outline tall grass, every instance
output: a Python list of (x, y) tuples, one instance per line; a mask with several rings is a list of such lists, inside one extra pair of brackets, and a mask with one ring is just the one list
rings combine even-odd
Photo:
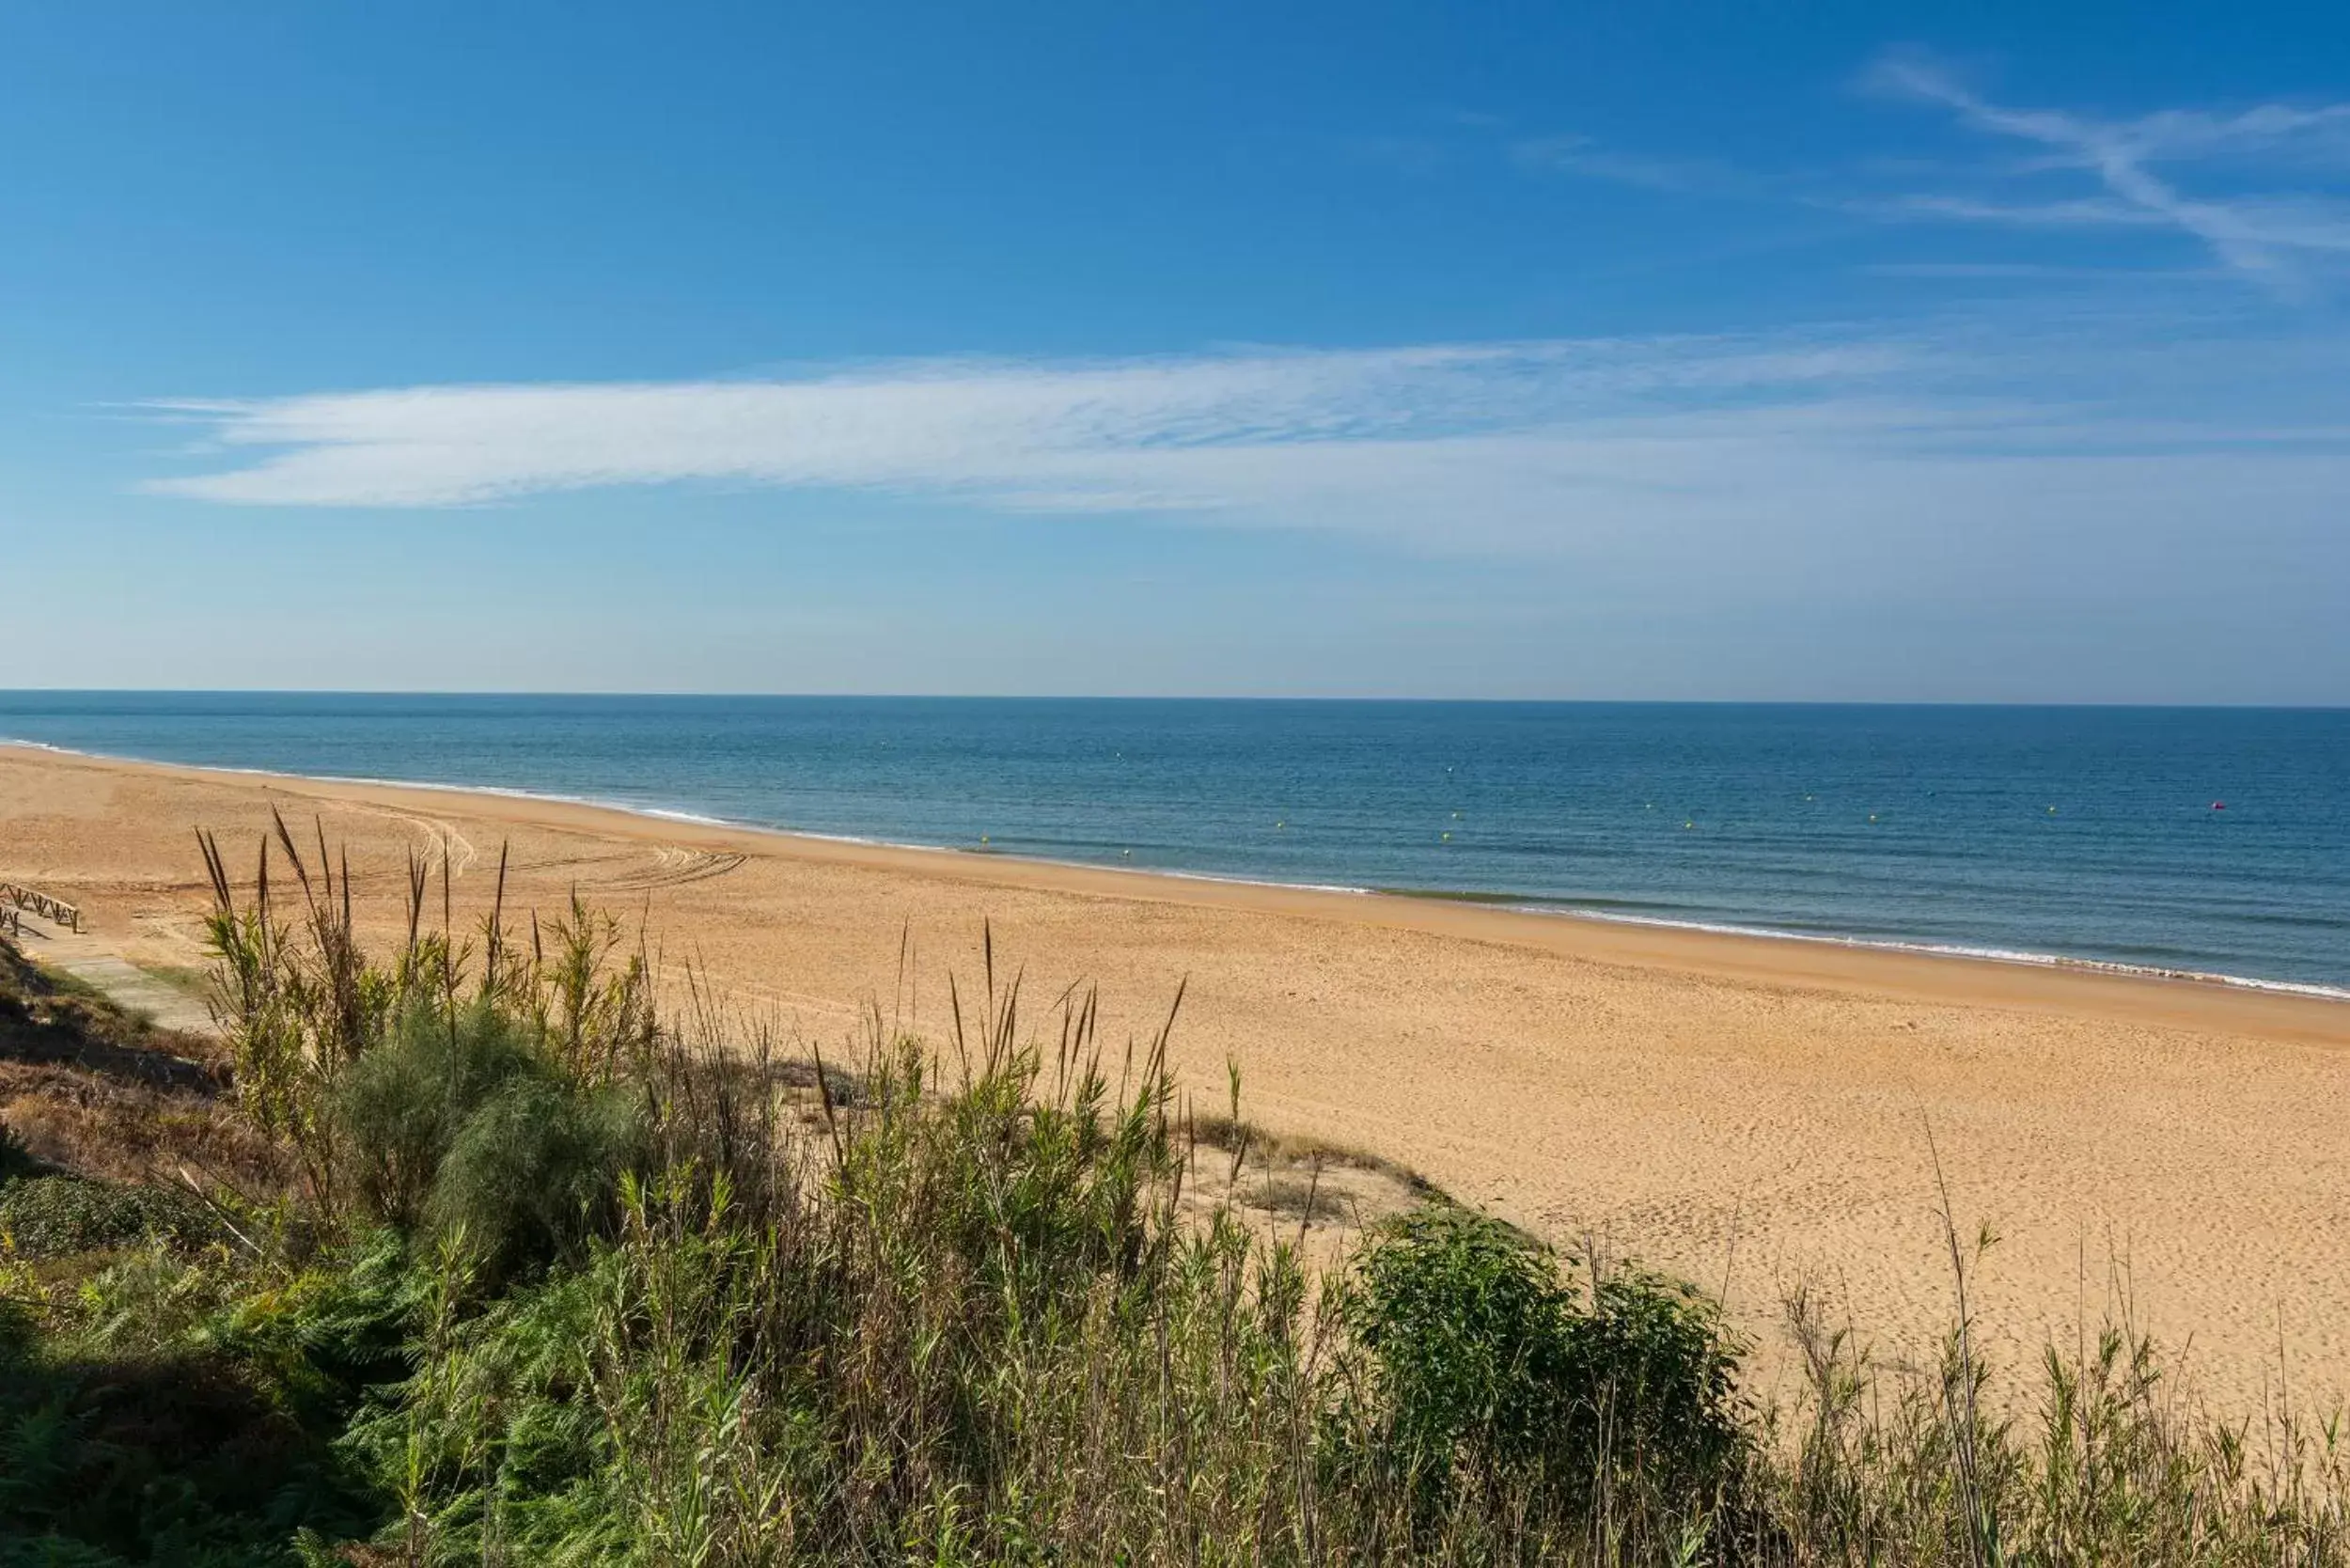
[[(199, 1365), (301, 1435), (299, 1473), (218, 1559), (416, 1563), (1164, 1562), (2342, 1562), (2349, 1486), (2335, 1432), (2280, 1410), (2260, 1427), (2212, 1422), (2170, 1388), (2155, 1347), (2123, 1329), (2039, 1369), (2040, 1420), (2004, 1419), (1962, 1309), (1943, 1367), (1923, 1377), (1882, 1372), (1800, 1301), (1791, 1316), (1810, 1376), (1790, 1405), (1760, 1410), (1738, 1390), (1741, 1341), (1700, 1294), (1633, 1268), (1569, 1259), (1442, 1199), (1371, 1230), (1335, 1266), (1309, 1271), (1293, 1230), (1187, 1200), (1205, 1160), (1246, 1159), (1246, 1137), (1211, 1150), (1180, 1109), (1165, 1056), (1175, 1012), (1151, 1040), (1105, 1043), (1083, 993), (1031, 1017), (983, 946), (979, 987), (934, 1047), (869, 1016), (850, 1070), (790, 1058), (695, 991), (681, 1023), (656, 1023), (647, 965), (588, 910), (509, 931), (502, 901), (470, 936), (428, 917), (429, 870), (412, 862), (405, 938), (379, 958), (355, 939), (348, 871), (278, 825), (244, 900), (211, 839), (219, 1011), (249, 1113), (280, 1141), (299, 1197), (273, 1221), (223, 1200), (242, 1238), (197, 1253), (158, 1238), (57, 1291), (20, 1268), (0, 1367), (65, 1413), (105, 1368)], [(70, 1516), (0, 1481), (0, 1521), (100, 1555), (23, 1560), (166, 1561), (100, 1487)], [(93, 1464), (55, 1420), (1, 1438), (63, 1486)], [(1950, 1229), (1956, 1283), (1973, 1266)]]

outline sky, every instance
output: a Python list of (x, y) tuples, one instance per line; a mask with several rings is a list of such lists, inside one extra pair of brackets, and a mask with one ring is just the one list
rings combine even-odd
[(60, 687), (1267, 695), (1680, 699), (2350, 704), (2350, 11), (2279, 5), (1329, 6), (52, 5), (0, 1), (0, 684)]

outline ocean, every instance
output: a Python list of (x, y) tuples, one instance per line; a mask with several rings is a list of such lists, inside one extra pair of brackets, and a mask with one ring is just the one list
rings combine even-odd
[(2350, 995), (2350, 710), (1197, 700), (0, 692), (0, 737), (104, 755), (240, 769), (486, 788), (815, 834), (1256, 881), (1471, 899), (1617, 918), (2197, 973)]

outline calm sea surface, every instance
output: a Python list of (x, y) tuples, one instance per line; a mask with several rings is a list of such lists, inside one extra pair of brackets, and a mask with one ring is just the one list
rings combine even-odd
[(483, 786), (840, 836), (1277, 882), (1473, 896), (1626, 917), (2108, 962), (2350, 988), (2350, 711), (1238, 701), (0, 693), (0, 736), (109, 755), (314, 775)]

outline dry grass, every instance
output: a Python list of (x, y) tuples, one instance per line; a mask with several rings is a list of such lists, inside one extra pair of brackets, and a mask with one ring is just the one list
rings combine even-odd
[(280, 1163), (277, 1151), (241, 1116), (229, 1097), (227, 1063), (217, 1043), (204, 1037), (155, 1027), (114, 1007), (84, 984), (36, 966), (7, 942), (0, 940), (0, 1118), (34, 1157), (63, 1171), (107, 1180), (179, 1182), (183, 1169), (202, 1183), (227, 1183), (252, 1194), (275, 1191)]
[(1320, 1277), (1340, 1266), (1366, 1232), (1444, 1195), (1414, 1170), (1365, 1150), (1304, 1136), (1274, 1133), (1238, 1116), (1191, 1113), (1183, 1119), (1176, 1134), (1185, 1154), (1183, 1186), (1186, 1212), (1198, 1224), (1230, 1215), (1294, 1247), (1310, 1276)]

